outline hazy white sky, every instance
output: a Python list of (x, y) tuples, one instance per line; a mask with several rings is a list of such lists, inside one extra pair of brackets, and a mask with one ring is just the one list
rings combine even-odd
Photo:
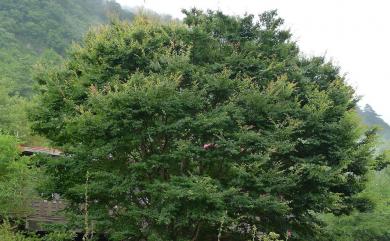
[(117, 0), (120, 4), (132, 7), (143, 6), (159, 13), (169, 14), (177, 18), (182, 18), (181, 9), (194, 7), (205, 9), (221, 10), (225, 13), (235, 15), (242, 15), (246, 13), (258, 14), (266, 10), (278, 9), (279, 15), (285, 19), (286, 27), (291, 29), (302, 51), (308, 55), (325, 55), (342, 67), (342, 72), (347, 74), (348, 82), (357, 89), (357, 93), (363, 96), (362, 104), (369, 103), (389, 124), (390, 122), (390, 82), (390, 1), (384, 0), (238, 0), (125, 0)]

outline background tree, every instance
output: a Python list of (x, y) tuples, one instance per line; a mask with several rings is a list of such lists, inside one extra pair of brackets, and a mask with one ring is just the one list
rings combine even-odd
[(357, 120), (355, 107), (357, 101), (352, 88), (346, 84), (337, 67), (319, 57), (309, 58), (302, 57), (296, 44), (290, 40), (291, 33), (280, 28), (283, 22), (273, 11), (260, 15), (257, 22), (251, 14), (242, 18), (226, 16), (220, 12), (204, 12), (193, 10), (186, 12), (185, 24), (157, 24), (141, 18), (133, 24), (117, 22), (89, 32), (81, 46), (74, 47), (63, 67), (46, 70), (37, 76), (41, 86), (40, 102), (31, 113), (34, 130), (65, 149), (69, 155), (46, 163), (55, 190), (71, 201), (75, 213), (82, 214), (78, 204), (83, 203), (87, 171), (89, 175), (89, 218), (95, 222), (95, 229), (106, 232), (114, 241), (129, 238), (137, 240), (216, 240), (220, 229), (221, 240), (249, 240), (254, 227), (265, 233), (273, 231), (283, 235), (291, 235), (290, 240), (321, 240), (322, 224), (317, 215), (321, 212), (340, 214), (352, 212), (355, 207), (368, 208), (371, 204), (363, 197), (357, 196), (364, 188), (368, 166), (373, 160), (375, 131), (362, 132)]
[(1, 218), (13, 217), (11, 218), (24, 217), (29, 213), (31, 200), (36, 196), (35, 189), (38, 183), (38, 170), (30, 165), (32, 164), (30, 158), (26, 157), (20, 157), (20, 152), (18, 148), (17, 141), (15, 137), (7, 135), (0, 135), (0, 214)]
[(355, 211), (349, 215), (335, 216), (329, 214), (321, 216), (328, 225), (326, 229), (330, 235), (330, 240), (338, 240), (353, 241), (357, 240), (362, 241), (373, 241), (390, 240), (390, 232), (388, 228), (390, 225), (390, 210), (389, 206), (390, 202), (390, 192), (388, 188), (390, 181), (390, 168), (385, 168), (387, 169), (370, 174), (369, 178), (369, 182), (365, 191), (360, 196), (368, 197), (374, 201), (375, 206), (371, 212), (363, 212)]

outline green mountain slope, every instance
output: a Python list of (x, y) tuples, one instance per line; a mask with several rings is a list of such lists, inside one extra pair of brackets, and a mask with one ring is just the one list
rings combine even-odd
[(131, 19), (134, 15), (128, 11), (121, 9), (120, 5), (112, 1), (97, 0), (0, 0), (0, 88), (7, 87), (12, 94), (19, 93), (24, 96), (30, 95), (32, 87), (31, 74), (32, 65), (49, 49), (53, 50), (55, 54), (64, 55), (66, 50), (73, 41), (79, 41), (91, 25), (107, 22), (109, 18), (110, 14), (114, 13), (123, 19)]
[(379, 133), (378, 131), (379, 136), (383, 139), (384, 142), (390, 142), (390, 126), (382, 119), (380, 115), (379, 116), (371, 106), (367, 104), (363, 109), (358, 109), (358, 112), (361, 117), (364, 124), (370, 127), (374, 127), (375, 126), (379, 128)]
[(113, 1), (101, 0), (0, 0), (0, 126), (0, 133), (7, 133), (18, 136), (21, 140), (31, 143), (36, 143), (35, 138), (30, 133), (26, 110), (31, 104), (31, 98), (33, 94), (33, 66), (38, 62), (44, 61), (50, 63), (61, 61), (62, 57), (66, 55), (66, 51), (72, 43), (79, 41), (91, 26), (109, 22), (112, 15), (121, 19), (132, 19), (134, 15), (130, 11), (122, 9), (120, 5)]

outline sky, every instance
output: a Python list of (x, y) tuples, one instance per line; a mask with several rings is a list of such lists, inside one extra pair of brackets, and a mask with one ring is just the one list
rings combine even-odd
[(183, 19), (181, 9), (195, 7), (201, 9), (220, 10), (227, 14), (241, 16), (248, 13), (257, 15), (267, 10), (277, 9), (280, 16), (285, 19), (285, 27), (291, 30), (302, 52), (308, 56), (317, 55), (325, 56), (330, 60), (341, 67), (342, 74), (346, 74), (347, 81), (356, 89), (358, 95), (363, 96), (360, 105), (370, 104), (374, 109), (386, 122), (390, 123), (390, 29), (390, 1), (384, 0), (238, 0), (116, 0), (123, 6), (148, 8), (162, 14), (168, 14), (176, 18)]

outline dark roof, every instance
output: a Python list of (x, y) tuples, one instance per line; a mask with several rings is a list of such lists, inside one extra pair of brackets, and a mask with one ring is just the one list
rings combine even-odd
[(37, 146), (30, 146), (20, 145), (20, 148), (23, 155), (32, 155), (38, 153), (47, 154), (53, 156), (60, 156), (62, 153), (63, 152), (57, 149), (45, 147)]

